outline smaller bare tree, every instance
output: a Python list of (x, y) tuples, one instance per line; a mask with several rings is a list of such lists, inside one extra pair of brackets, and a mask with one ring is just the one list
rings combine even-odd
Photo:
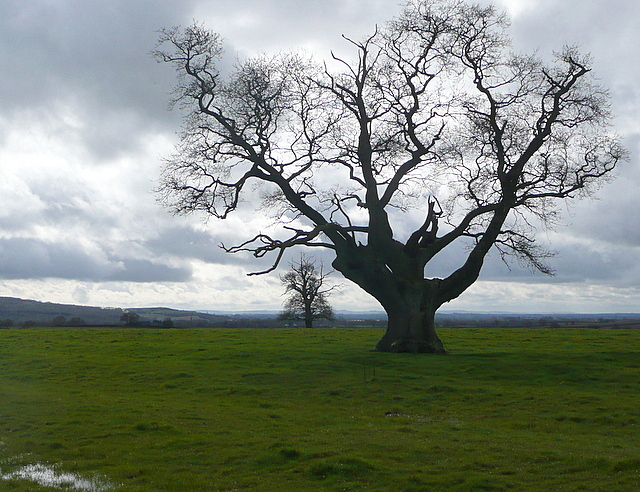
[(284, 309), (280, 316), (281, 319), (290, 319), (305, 320), (305, 328), (312, 328), (314, 319), (334, 319), (333, 310), (327, 299), (331, 292), (336, 286), (326, 288), (326, 280), (329, 274), (324, 272), (322, 262), (317, 269), (314, 261), (302, 254), (298, 262), (294, 261), (290, 263), (291, 270), (279, 278), (285, 287), (285, 295), (290, 295), (284, 304)]

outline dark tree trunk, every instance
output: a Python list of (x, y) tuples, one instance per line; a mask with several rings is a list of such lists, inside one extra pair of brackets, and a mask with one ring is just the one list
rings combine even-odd
[(314, 319), (311, 303), (311, 301), (306, 298), (304, 300), (304, 314), (305, 328), (312, 328), (313, 322), (313, 317)]
[(388, 315), (388, 324), (386, 332), (376, 346), (376, 351), (389, 352), (430, 353), (446, 353), (442, 342), (436, 333), (435, 324), (435, 312), (439, 306), (434, 303), (433, 292), (425, 285), (421, 287), (414, 284), (413, 289), (402, 292), (398, 295), (392, 295), (381, 301)]
[(387, 313), (388, 321), (386, 333), (376, 345), (376, 350), (384, 352), (433, 353), (446, 353), (442, 343), (435, 331), (435, 313), (444, 301), (439, 294), (441, 279), (423, 279), (423, 266), (409, 255), (403, 256), (402, 251), (398, 255), (399, 259), (406, 261), (395, 264), (395, 272), (385, 263), (380, 262), (375, 254), (368, 254), (371, 250), (362, 247), (356, 254), (338, 256), (333, 263), (334, 268), (339, 271), (347, 278), (353, 281), (378, 300)]
[(442, 342), (436, 332), (434, 318), (435, 313), (405, 310), (407, 311), (395, 313), (387, 313), (389, 318), (386, 332), (380, 341), (376, 344), (376, 351), (386, 352), (425, 353), (446, 353)]

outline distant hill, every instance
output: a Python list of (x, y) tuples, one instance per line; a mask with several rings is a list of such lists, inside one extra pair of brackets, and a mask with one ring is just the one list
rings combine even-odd
[[(101, 326), (122, 325), (120, 319), (125, 310), (118, 308), (106, 308), (44, 302), (8, 297), (0, 297), (0, 326), (48, 325), (55, 326)], [(127, 310), (137, 314), (142, 325), (162, 325), (163, 320), (170, 319), (175, 326), (210, 326), (214, 324), (223, 322), (230, 317), (158, 307), (156, 308), (138, 308)]]
[(231, 318), (229, 316), (205, 313), (204, 312), (180, 310), (162, 307), (154, 307), (150, 308), (135, 308), (128, 310), (138, 314), (142, 323), (149, 323), (152, 325), (162, 324), (164, 320), (170, 319), (175, 327), (227, 327)]
[(0, 322), (6, 325), (10, 319), (16, 327), (30, 322), (38, 324), (52, 324), (55, 317), (64, 317), (66, 321), (76, 318), (79, 324), (81, 319), (86, 325), (111, 325), (119, 323), (123, 310), (119, 308), (106, 308), (61, 304), (6, 297), (0, 297)]

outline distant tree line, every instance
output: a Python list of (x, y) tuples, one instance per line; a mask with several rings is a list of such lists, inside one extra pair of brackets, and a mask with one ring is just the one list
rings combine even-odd
[[(81, 317), (73, 317), (68, 319), (63, 316), (57, 316), (49, 321), (44, 321), (26, 320), (17, 324), (20, 327), (27, 328), (37, 326), (69, 327), (78, 327), (87, 326), (87, 323)], [(17, 323), (12, 319), (0, 319), (0, 328), (10, 328), (16, 326)]]
[[(640, 314), (618, 315), (561, 315), (549, 316), (527, 315), (477, 314), (442, 313), (437, 316), (436, 323), (439, 328), (529, 328), (533, 329), (544, 328), (552, 328), (640, 329)], [(256, 329), (285, 328), (303, 328), (306, 322), (302, 319), (280, 319), (275, 315), (239, 315), (220, 316), (216, 319), (187, 318), (143, 319), (134, 326), (141, 328), (168, 328), (172, 327), (180, 329), (190, 328), (235, 329), (251, 328)], [(314, 322), (314, 327), (321, 328), (384, 328), (388, 324), (383, 312), (378, 315), (351, 315), (335, 316), (333, 320), (319, 319)], [(0, 320), (0, 329), (44, 327), (94, 327), (115, 328), (122, 327), (124, 324), (72, 324), (73, 317), (63, 325), (55, 325), (52, 320), (48, 321), (22, 320), (18, 321), (7, 318)]]
[(52, 321), (53, 326), (62, 327), (66, 326), (70, 327), (74, 327), (87, 326), (85, 320), (79, 317), (73, 317), (68, 319), (63, 316), (55, 316)]
[(136, 313), (131, 311), (125, 311), (120, 318), (120, 322), (126, 326), (135, 327), (153, 326), (157, 327), (170, 328), (174, 327), (174, 321), (169, 317), (163, 318), (165, 319), (161, 321), (155, 320), (141, 320), (140, 316)]

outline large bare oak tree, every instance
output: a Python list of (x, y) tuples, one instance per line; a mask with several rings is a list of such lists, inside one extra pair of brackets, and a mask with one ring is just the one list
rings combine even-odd
[[(545, 260), (549, 253), (535, 244), (535, 225), (553, 222), (559, 201), (592, 193), (626, 155), (617, 138), (609, 133), (608, 93), (592, 78), (589, 58), (573, 47), (563, 47), (548, 64), (537, 57), (513, 54), (506, 33), (508, 19), (494, 8), (467, 4), (461, 1), (417, 0), (408, 3), (400, 16), (361, 41), (344, 38), (353, 57), (330, 56), (323, 65), (295, 53), (238, 60), (234, 70), (221, 72), (222, 42), (218, 35), (199, 26), (163, 30), (156, 54), (159, 60), (174, 64), (180, 76), (174, 97), (187, 111), (181, 142), (174, 156), (167, 160), (159, 189), (162, 201), (177, 213), (201, 212), (222, 219), (237, 208), (244, 194), (262, 184), (263, 209), (273, 209), (282, 226), (279, 234), (258, 234), (241, 244), (224, 248), (230, 252), (249, 251), (259, 258), (273, 252), (272, 272), (287, 249), (300, 245), (328, 248), (336, 255), (332, 266), (378, 300), (388, 315), (388, 327), (376, 350), (404, 352), (445, 352), (434, 326), (436, 309), (459, 296), (478, 279), (485, 257), (493, 247), (503, 255), (512, 255), (544, 273), (552, 273)], [(469, 251), (447, 277), (425, 278), (425, 268), (442, 250), (463, 241)], [(423, 212), (410, 235), (394, 229), (395, 221), (405, 212)]]

